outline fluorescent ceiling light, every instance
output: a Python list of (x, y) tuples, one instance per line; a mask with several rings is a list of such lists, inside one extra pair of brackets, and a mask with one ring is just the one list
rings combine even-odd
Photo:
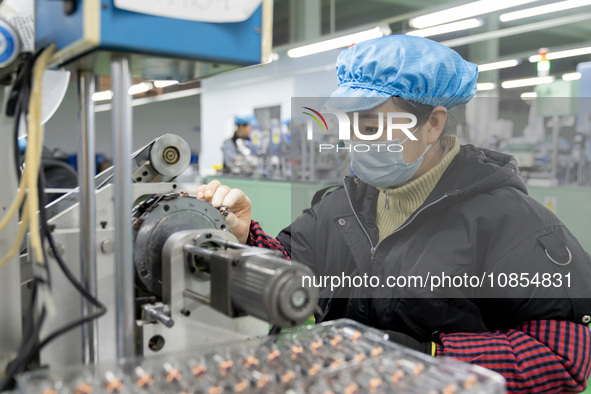
[[(557, 59), (576, 56), (591, 54), (591, 47), (582, 47), (584, 48), (579, 48), (561, 51), (555, 52), (550, 52), (546, 55), (546, 59), (549, 60)], [(529, 57), (529, 62), (537, 62), (542, 59), (541, 55), (534, 55)]]
[(460, 20), (501, 10), (533, 2), (539, 0), (481, 0), (442, 10), (410, 19), (409, 23), (412, 27), (420, 29)]
[(479, 27), (483, 25), (483, 21), (478, 18), (472, 18), (461, 21), (422, 29), (420, 29), (411, 31), (405, 34), (414, 36), (427, 37), (446, 33), (459, 31)]
[(496, 62), (478, 65), (478, 71), (481, 72), (499, 69), (512, 67), (516, 66), (520, 64), (520, 60), (518, 59), (511, 59), (507, 60), (501, 61)]
[(571, 73), (563, 74), (562, 76), (562, 80), (566, 81), (570, 81), (579, 80), (581, 77), (581, 73), (577, 72), (573, 72), (575, 73)]
[(516, 88), (521, 87), (538, 85), (543, 84), (550, 83), (554, 81), (554, 76), (546, 76), (544, 77), (538, 77), (530, 78), (515, 80), (511, 80), (502, 82), (501, 86), (506, 89)]
[(112, 99), (113, 95), (113, 94), (111, 90), (107, 90), (105, 91), (101, 91), (93, 93), (92, 98), (93, 101), (104, 101)]
[(519, 96), (523, 99), (533, 99), (537, 97), (537, 93), (535, 92), (526, 92), (524, 93), (523, 93)]
[(480, 91), (484, 91), (493, 90), (495, 89), (497, 85), (494, 83), (477, 83), (477, 90)]
[(511, 12), (500, 15), (500, 19), (502, 22), (506, 22), (525, 18), (540, 15), (561, 11), (565, 10), (584, 6), (591, 5), (591, 0), (568, 0), (551, 4), (535, 7), (530, 8), (518, 11)]
[(441, 41), (440, 44), (450, 47), (454, 47), (493, 39), (506, 37), (536, 31), (542, 30), (565, 25), (573, 25), (573, 24), (591, 19), (591, 12), (585, 13), (578, 13), (574, 15), (570, 15), (563, 17), (551, 19), (525, 24), (520, 24), (507, 28), (489, 31), (484, 33), (475, 34), (449, 40)]
[(390, 28), (375, 27), (375, 28), (368, 30), (343, 36), (295, 48), (288, 50), (287, 55), (292, 58), (297, 58), (323, 52), (330, 50), (348, 46), (368, 40), (391, 34)]
[(144, 82), (137, 84), (130, 87), (128, 91), (128, 94), (133, 95), (146, 92), (152, 89), (153, 85), (149, 82)]
[(169, 86), (174, 85), (178, 83), (178, 81), (174, 80), (157, 80), (153, 82), (153, 85), (157, 88), (163, 88)]

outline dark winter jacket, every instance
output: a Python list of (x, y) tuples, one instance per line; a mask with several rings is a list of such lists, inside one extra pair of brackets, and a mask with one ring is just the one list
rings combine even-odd
[[(405, 289), (381, 288), (340, 288), (333, 291), (328, 287), (321, 289), (323, 319), (351, 318), (373, 327), (406, 333), (420, 340), (430, 340), (435, 332), (481, 332), (514, 327), (519, 323), (539, 319), (566, 320), (585, 323), (591, 314), (591, 259), (575, 238), (554, 214), (528, 196), (526, 186), (519, 174), (515, 160), (511, 156), (470, 146), (463, 146), (422, 206), (410, 216), (402, 226), (379, 242), (375, 215), (378, 190), (354, 177), (346, 177), (344, 187), (335, 191), (307, 210), (277, 237), (293, 258), (311, 267), (317, 275), (374, 275), (379, 277), (421, 275), (424, 279), (433, 274), (487, 276), (496, 286), (475, 287), (438, 289), (415, 287)], [(523, 280), (517, 287), (498, 286), (499, 274), (501, 285), (511, 272)], [(542, 273), (553, 275), (551, 282), (542, 282)], [(534, 280), (537, 272), (537, 283), (522, 287), (526, 281)]]

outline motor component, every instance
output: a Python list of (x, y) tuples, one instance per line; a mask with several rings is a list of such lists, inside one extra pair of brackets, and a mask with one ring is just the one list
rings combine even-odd
[[(137, 183), (169, 182), (182, 173), (188, 166), (190, 162), (190, 148), (187, 142), (179, 136), (172, 134), (164, 134), (132, 154), (132, 182)], [(74, 191), (66, 194), (53, 202), (47, 206), (47, 214), (50, 219), (78, 203), (78, 189)], [(110, 167), (95, 176), (95, 181), (96, 189), (99, 189), (108, 184), (113, 182), (114, 171), (114, 167)], [(170, 153), (167, 154), (169, 162), (164, 157), (166, 151), (173, 150), (179, 154), (171, 160)]]
[[(314, 276), (312, 270), (299, 262), (285, 259), (279, 251), (247, 246), (234, 242), (229, 242), (213, 232), (202, 232), (194, 241), (195, 245), (185, 245), (184, 249), (187, 255), (188, 270), (198, 275), (208, 274), (211, 281), (210, 307), (230, 316), (251, 315), (280, 327), (292, 327), (303, 323), (312, 315), (318, 299), (318, 288), (304, 285), (303, 278)], [(201, 300), (206, 295), (201, 295)]]
[(133, 256), (137, 281), (145, 290), (159, 298), (162, 298), (162, 247), (170, 235), (183, 230), (214, 229), (225, 230), (226, 226), (225, 221), (218, 211), (209, 204), (183, 193), (171, 193), (169, 194), (156, 194), (137, 205), (132, 211), (133, 221), (134, 243)]

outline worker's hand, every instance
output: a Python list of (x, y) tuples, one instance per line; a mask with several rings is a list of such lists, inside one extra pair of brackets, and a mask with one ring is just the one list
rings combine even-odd
[(199, 186), (196, 192), (197, 198), (210, 203), (216, 208), (223, 206), (229, 208), (230, 213), (225, 218), (231, 233), (242, 243), (246, 243), (248, 239), (249, 235), (251, 219), (251, 203), (247, 196), (239, 189), (231, 189), (230, 187), (223, 185), (217, 180), (213, 180), (209, 184)]
[(429, 355), (433, 355), (433, 346), (432, 342), (421, 342), (405, 334), (388, 330), (382, 330), (389, 336), (389, 340), (396, 343)]

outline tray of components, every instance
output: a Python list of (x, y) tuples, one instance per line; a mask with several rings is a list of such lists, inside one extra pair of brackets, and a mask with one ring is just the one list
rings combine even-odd
[(388, 341), (387, 334), (345, 318), (312, 326), (307, 326), (285, 333), (258, 339), (197, 349), (191, 352), (170, 356), (140, 359), (117, 365), (103, 365), (67, 368), (62, 370), (45, 370), (27, 373), (18, 379), (21, 392), (49, 394), (132, 393), (199, 393), (210, 394), (233, 393), (289, 393), (294, 394), (315, 393), (319, 394), (342, 393), (505, 393), (504, 379), (498, 374), (489, 370), (452, 359), (432, 357)]

